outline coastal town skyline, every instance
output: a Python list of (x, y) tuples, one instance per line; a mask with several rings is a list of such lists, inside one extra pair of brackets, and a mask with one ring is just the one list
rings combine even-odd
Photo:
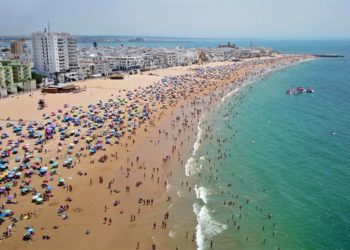
[[(350, 37), (350, 21), (346, 11), (350, 8), (349, 1), (338, 0), (336, 4), (329, 5), (329, 1), (278, 1), (272, 0), (258, 1), (235, 1), (231, 2), (223, 0), (212, 2), (206, 0), (185, 2), (168, 0), (164, 1), (151, 0), (146, 3), (136, 0), (129, 2), (104, 0), (98, 2), (94, 0), (69, 2), (63, 1), (58, 2), (37, 0), (26, 1), (26, 8), (16, 8), (21, 0), (3, 2), (0, 12), (0, 25), (1, 35), (28, 35), (32, 32), (41, 31), (50, 22), (53, 31), (64, 31), (77, 35), (102, 35), (168, 37), (185, 38), (270, 38), (293, 39), (345, 39)], [(215, 13), (221, 13), (220, 18)], [(26, 23), (25, 20), (32, 20)]]

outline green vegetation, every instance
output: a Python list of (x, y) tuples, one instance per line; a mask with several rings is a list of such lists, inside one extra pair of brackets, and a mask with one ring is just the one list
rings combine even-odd
[(36, 80), (36, 84), (38, 85), (42, 83), (43, 77), (43, 76), (37, 73), (33, 72), (32, 73), (32, 79)]

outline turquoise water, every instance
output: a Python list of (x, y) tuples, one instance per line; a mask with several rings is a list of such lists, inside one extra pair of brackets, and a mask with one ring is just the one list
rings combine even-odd
[[(252, 44), (258, 46), (269, 47), (284, 53), (311, 53), (333, 52), (333, 53), (340, 52), (350, 43), (346, 40), (333, 40), (335, 41), (327, 40), (283, 40), (251, 38), (233, 38), (211, 39), (183, 38), (177, 38), (169, 39), (163, 38), (162, 42), (157, 41), (143, 42), (107, 43), (98, 43), (98, 46), (119, 46), (121, 43), (127, 46), (156, 47), (160, 47), (173, 48), (178, 46), (185, 48), (211, 48), (216, 47), (220, 44), (227, 44), (227, 42), (235, 43), (237, 46), (248, 47)], [(78, 47), (91, 47), (93, 43), (78, 43)]]
[[(217, 249), (350, 249), (350, 78), (350, 43), (345, 41), (313, 43), (311, 41), (297, 44), (286, 42), (279, 49), (289, 52), (325, 53), (342, 53), (346, 58), (330, 59), (319, 59), (307, 62), (273, 73), (267, 77), (243, 89), (236, 95), (226, 99), (214, 112), (207, 114), (201, 126), (212, 126), (211, 138), (202, 140), (202, 144), (195, 156), (204, 169), (198, 181), (200, 199), (196, 202), (197, 212), (205, 205), (200, 216), (205, 242), (199, 244), (201, 249), (208, 248), (211, 239)], [(294, 96), (286, 95), (285, 91), (300, 85), (313, 87), (316, 93)], [(235, 201), (234, 205), (228, 205), (228, 201)], [(221, 139), (221, 147), (217, 142), (217, 138)], [(216, 158), (221, 155), (221, 159)]]

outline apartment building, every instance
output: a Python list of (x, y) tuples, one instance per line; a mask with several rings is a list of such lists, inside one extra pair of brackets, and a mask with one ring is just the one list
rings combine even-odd
[(16, 56), (20, 56), (24, 53), (24, 49), (25, 41), (24, 39), (19, 39), (21, 40), (16, 40), (11, 42), (10, 45), (10, 50), (12, 55)]
[(34, 90), (36, 88), (36, 84), (35, 80), (32, 80), (31, 73), (31, 69), (30, 65), (20, 63), (16, 61), (0, 61), (0, 98), (9, 95), (7, 94), (12, 94), (24, 91)]
[(64, 73), (71, 71), (76, 71), (78, 68), (78, 62), (77, 55), (76, 42), (74, 38), (68, 33), (46, 32), (37, 32), (32, 34), (32, 43), (34, 67), (40, 73), (48, 77), (52, 77), (57, 74)]

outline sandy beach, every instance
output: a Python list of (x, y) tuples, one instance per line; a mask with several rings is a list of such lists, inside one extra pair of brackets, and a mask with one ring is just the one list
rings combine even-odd
[[(169, 68), (128, 76), (123, 80), (95, 79), (76, 83), (87, 91), (76, 93), (43, 95), (38, 91), (0, 100), (0, 135), (6, 134), (0, 140), (1, 163), (0, 196), (2, 217), (0, 249), (197, 249), (196, 217), (192, 210), (193, 201), (196, 197), (194, 189), (195, 185), (189, 177), (189, 172), (197, 170), (186, 168), (186, 162), (192, 154), (197, 137), (197, 124), (202, 114), (218, 103), (228, 94), (233, 94), (238, 87), (246, 82), (260, 77), (272, 70), (276, 70), (310, 58), (302, 55), (280, 55), (272, 58), (247, 59), (241, 62), (225, 62)], [(40, 98), (44, 98), (48, 106), (38, 111), (37, 103)], [(173, 210), (175, 202), (182, 209)], [(40, 193), (39, 199), (32, 199)]]

